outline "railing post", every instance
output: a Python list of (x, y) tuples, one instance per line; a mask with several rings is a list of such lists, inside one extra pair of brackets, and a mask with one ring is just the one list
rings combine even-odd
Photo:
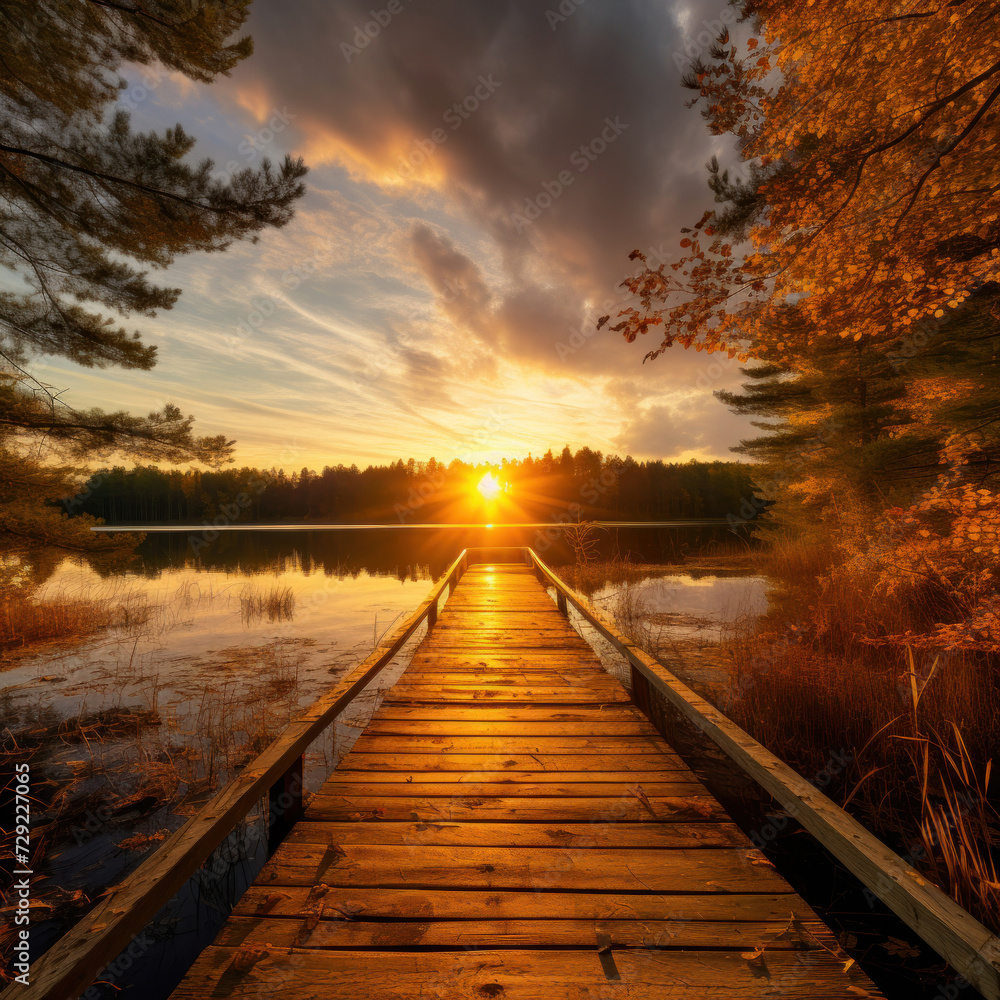
[(566, 596), (562, 591), (557, 591), (557, 608), (563, 615), (568, 616), (568, 608)]
[(268, 856), (273, 854), (291, 829), (304, 815), (303, 792), (303, 778), (304, 756), (299, 756), (283, 776), (269, 788), (268, 837)]
[(649, 686), (647, 678), (630, 662), (632, 697), (635, 704), (647, 717), (651, 719), (651, 708)]
[(431, 628), (436, 623), (438, 614), (438, 602), (435, 600), (428, 608), (427, 616), (428, 628)]

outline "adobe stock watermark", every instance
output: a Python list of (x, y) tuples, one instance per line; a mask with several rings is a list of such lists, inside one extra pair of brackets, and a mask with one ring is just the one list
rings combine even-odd
[(448, 127), (438, 126), (425, 137), (415, 140), (406, 156), (400, 159), (396, 173), (403, 181), (412, 178), (418, 168), (424, 164), (450, 138), (451, 134), (459, 130), (466, 121), (502, 86), (502, 82), (495, 80), (493, 73), (477, 77), (476, 86), (463, 99), (452, 104), (442, 115), (443, 125)]
[(545, 12), (546, 19), (552, 31), (556, 31), (560, 24), (564, 23), (572, 17), (587, 0), (562, 0), (556, 9), (549, 8)]
[(194, 555), (198, 555), (201, 550), (210, 545), (218, 538), (220, 533), (217, 529), (228, 527), (240, 520), (245, 512), (253, 505), (254, 497), (259, 497), (266, 489), (269, 483), (264, 479), (253, 479), (248, 482), (244, 491), (237, 495), (233, 502), (221, 506), (220, 511), (212, 522), (204, 521), (204, 530), (197, 534), (188, 534), (188, 544)]
[(619, 115), (612, 119), (606, 117), (604, 129), (588, 143), (583, 144), (569, 156), (569, 167), (576, 169), (563, 168), (553, 179), (543, 182), (541, 191), (532, 197), (526, 198), (521, 212), (512, 212), (510, 218), (519, 234), (530, 222), (535, 221), (545, 211), (574, 183), (578, 175), (585, 173), (590, 167), (630, 126), (622, 122)]
[(243, 159), (242, 162), (235, 160), (228, 160), (223, 170), (213, 172), (213, 179), (222, 183), (229, 183), (237, 171), (250, 167), (261, 157), (263, 150), (274, 142), (277, 136), (298, 116), (288, 111), (286, 106), (279, 109), (273, 107), (269, 120), (253, 133), (248, 135), (237, 145), (236, 149)]
[[(271, 295), (251, 297), (251, 309), (235, 327), (235, 333), (224, 336), (224, 343), (232, 356), (238, 356), (240, 347), (250, 338), (273, 316), (282, 300)], [(280, 278), (281, 287), (288, 292), (295, 292), (304, 281), (316, 275), (329, 256), (325, 254), (318, 254), (287, 269)]]
[[(390, 0), (384, 8), (369, 10), (370, 20), (355, 26), (352, 42), (341, 42), (340, 49), (345, 59), (348, 64), (370, 45), (392, 21), (395, 16), (402, 12), (405, 8), (403, 0)], [(414, 0), (407, 0), (411, 4)]]

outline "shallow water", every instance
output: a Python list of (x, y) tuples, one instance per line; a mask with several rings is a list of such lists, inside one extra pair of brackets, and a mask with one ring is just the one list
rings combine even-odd
[[(61, 817), (51, 831), (34, 898), (59, 904), (78, 892), (93, 900), (109, 884), (121, 879), (295, 716), (371, 650), (376, 639), (416, 606), (464, 545), (539, 544), (535, 526), (529, 532), (483, 530), (412, 531), (229, 533), (194, 552), (189, 529), (150, 536), (127, 567), (111, 572), (71, 558), (52, 567), (39, 596), (107, 599), (149, 614), (75, 645), (53, 646), (3, 661), (0, 688), (5, 723), (41, 734), (36, 778), (55, 783), (64, 803), (41, 818)], [(216, 879), (193, 881), (153, 926), (160, 941), (126, 978), (147, 997), (166, 996), (168, 982), (214, 934), (220, 920), (264, 862), (262, 823), (253, 818)], [(679, 615), (677, 629), (691, 628), (688, 619), (729, 621), (746, 588), (739, 580), (684, 576), (643, 581), (644, 598), (660, 613)], [(307, 753), (306, 789), (317, 788), (362, 729), (383, 690), (404, 667), (420, 631), (385, 672)], [(629, 532), (629, 550), (649, 562), (669, 561), (705, 528), (680, 543), (677, 531), (658, 525), (643, 535)], [(34, 915), (33, 958), (83, 912), (84, 899), (45, 918), (45, 910)], [(268, 612), (248, 614), (249, 599), (273, 592), (287, 595)], [(568, 556), (556, 539), (544, 557), (556, 565)], [(131, 800), (145, 797), (145, 808), (127, 806)], [(597, 593), (598, 602), (611, 597), (611, 587)]]

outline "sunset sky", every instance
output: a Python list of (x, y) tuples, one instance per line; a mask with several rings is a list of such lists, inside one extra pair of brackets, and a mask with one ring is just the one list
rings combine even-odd
[(168, 74), (145, 80), (143, 69), (123, 98), (139, 127), (161, 129), (178, 121), (199, 139), (195, 154), (214, 158), (217, 172), (298, 153), (309, 163), (308, 192), (290, 226), (214, 256), (189, 256), (158, 278), (185, 289), (176, 309), (137, 324), (160, 349), (160, 363), (150, 374), (83, 370), (51, 361), (46, 374), (72, 404), (148, 412), (170, 400), (196, 416), (201, 434), (227, 433), (238, 440), (237, 462), (291, 468), (400, 458), (488, 460), (571, 445), (649, 459), (721, 458), (751, 428), (712, 397), (712, 389), (739, 384), (736, 364), (676, 349), (644, 367), (641, 358), (658, 340), (625, 344), (618, 334), (593, 329), (631, 267), (627, 254), (636, 247), (674, 260), (681, 226), (695, 222), (712, 203), (704, 163), (715, 151), (726, 164), (737, 162), (731, 145), (710, 136), (679, 83), (682, 57), (708, 38), (706, 23), (732, 14), (720, 0), (697, 4), (649, 0), (490, 0), (373, 0), (342, 2), (255, 0), (248, 26), (257, 51), (228, 78), (206, 87)]

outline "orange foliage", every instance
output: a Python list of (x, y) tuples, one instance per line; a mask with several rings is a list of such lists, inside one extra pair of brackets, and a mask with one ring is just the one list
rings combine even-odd
[[(698, 63), (690, 83), (698, 88), (711, 130), (739, 137), (743, 157), (768, 171), (760, 193), (767, 210), (756, 215), (741, 251), (733, 251), (731, 235), (717, 234), (708, 211), (680, 243), (687, 253), (673, 265), (643, 269), (624, 283), (641, 302), (622, 311), (615, 326), (630, 342), (656, 325), (665, 327), (663, 343), (646, 357), (655, 357), (672, 344), (782, 361), (817, 337), (871, 338), (875, 344), (890, 343), (923, 317), (939, 317), (964, 301), (972, 288), (997, 274), (1000, 206), (1000, 119), (1000, 44), (995, 3), (954, 4), (918, 0), (903, 11), (888, 0), (845, 0), (836, 4), (804, 0), (749, 0), (742, 9), (763, 27), (763, 45), (752, 39), (743, 52), (724, 35), (710, 63)], [(803, 320), (788, 330), (785, 305), (797, 299)]]

